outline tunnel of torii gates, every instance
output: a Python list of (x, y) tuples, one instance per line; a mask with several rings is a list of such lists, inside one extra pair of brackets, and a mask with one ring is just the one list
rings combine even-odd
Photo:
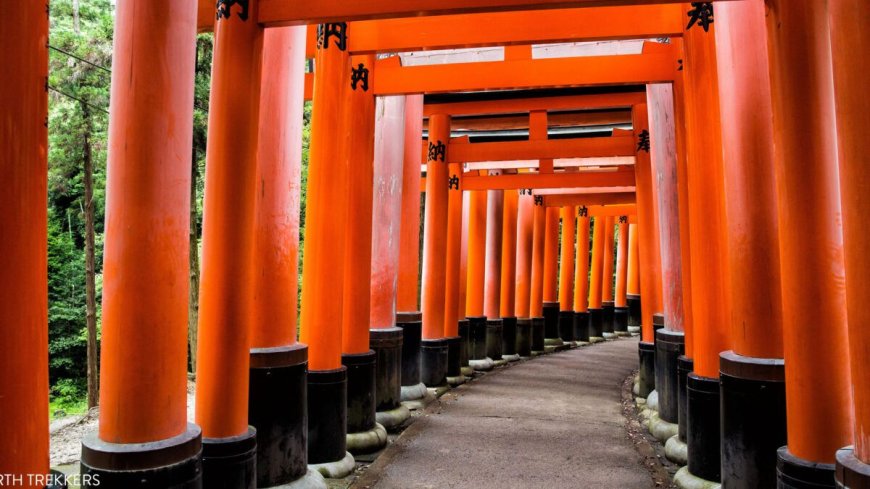
[[(649, 429), (684, 466), (675, 477), (680, 486), (720, 481), (727, 487), (870, 487), (870, 289), (852, 278), (870, 276), (870, 235), (866, 231), (870, 171), (862, 141), (870, 131), (870, 99), (859, 56), (870, 51), (870, 2), (858, 0), (758, 0), (681, 3), (638, 0), (426, 0), (351, 2), (263, 0), (203, 1), (129, 0), (117, 3), (109, 126), (99, 430), (82, 441), (81, 470), (105, 487), (225, 488), (324, 485), (318, 473), (340, 478), (353, 468), (353, 455), (379, 449), (409, 411), (473, 373), (518, 359), (641, 332), (636, 397), (649, 399)], [(7, 47), (0, 105), (0, 349), (0, 474), (48, 474), (47, 241), (47, 2), (26, 1), (0, 16), (0, 42)], [(195, 423), (186, 418), (189, 215), (195, 33), (214, 29), (214, 47), (205, 186)], [(297, 284), (302, 112), (305, 98), (313, 99), (302, 283)], [(443, 50), (437, 63), (419, 63), (426, 50)], [(496, 59), (482, 59), (486, 47), (500, 47)], [(297, 336), (297, 287), (303, 292)]]

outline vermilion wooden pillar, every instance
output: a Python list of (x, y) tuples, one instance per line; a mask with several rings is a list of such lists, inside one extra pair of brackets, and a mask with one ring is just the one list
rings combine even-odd
[(506, 190), (504, 193), (502, 234), (500, 304), (500, 314), (503, 323), (502, 338), (502, 353), (506, 360), (515, 361), (521, 359), (516, 350), (517, 330), (517, 317), (515, 313), (516, 300), (517, 238), (518, 199), (520, 194), (514, 190)]
[(546, 214), (542, 196), (533, 196), (534, 200), (533, 213), (532, 265), (531, 270), (530, 301), (529, 314), (532, 319), (531, 350), (533, 355), (544, 352), (544, 324), (543, 309), (545, 242)]
[(401, 221), (399, 245), (399, 274), (397, 284), (397, 310), (396, 325), (403, 330), (401, 383), (402, 387), (402, 401), (418, 399), (425, 394), (425, 386), (420, 381), (420, 343), (422, 336), (421, 315), (419, 311), (419, 277), (420, 249), (421, 163), (420, 145), (422, 137), (423, 113), (423, 95), (407, 95), (405, 100)]
[(614, 317), (613, 321), (614, 333), (620, 336), (627, 336), (628, 332), (627, 328), (628, 324), (627, 290), (628, 266), (628, 253), (629, 229), (628, 216), (620, 216), (618, 223), (616, 279), (615, 284), (614, 311)]
[(345, 126), (350, 136), (346, 154), (349, 171), (348, 178), (346, 240), (344, 255), (343, 301), (342, 314), (342, 363), (347, 369), (347, 450), (353, 454), (369, 453), (386, 445), (386, 429), (376, 423), (376, 354), (369, 345), (371, 308), (372, 232), (375, 122), (375, 97), (371, 92), (374, 76), (375, 55), (351, 56), (349, 101), (344, 108)]
[[(781, 266), (788, 442), (778, 453), (778, 483), (783, 487), (798, 487), (811, 481), (832, 486), (836, 450), (851, 442), (851, 388), (848, 361), (847, 323), (838, 167), (830, 34), (825, 2), (804, 0), (767, 0), (767, 26), (772, 98)], [(812, 345), (812, 354), (807, 356), (807, 345)], [(809, 471), (801, 465), (815, 463)]]
[(562, 227), (561, 234), (562, 239), (560, 253), (559, 299), (560, 304), (559, 321), (559, 335), (562, 340), (572, 346), (575, 340), (573, 321), (574, 317), (573, 307), (574, 284), (573, 280), (575, 271), (574, 261), (575, 257), (576, 206), (565, 206), (560, 209), (561, 223)]
[[(389, 430), (405, 422), (410, 415), (409, 409), (401, 405), (401, 388), (403, 329), (396, 327), (397, 289), (402, 221), (404, 142), (406, 96), (389, 96), (377, 98), (374, 157), (374, 189), (372, 224), (372, 253), (370, 315), (370, 345), (377, 355), (375, 387), (376, 421)], [(420, 176), (418, 169), (414, 176)]]
[(320, 469), (325, 463), (340, 466), (342, 461), (353, 460), (346, 450), (347, 416), (347, 369), (342, 364), (342, 322), (344, 301), (345, 251), (347, 236), (349, 178), (351, 172), (348, 162), (350, 132), (344, 110), (350, 104), (351, 74), (350, 58), (346, 48), (347, 25), (343, 23), (318, 25), (318, 40), (315, 51), (315, 69), (305, 223), (306, 227), (303, 254), (300, 339), (309, 345), (308, 403), (309, 409), (309, 430), (308, 451), (309, 463)]
[(717, 6), (718, 27), (716, 32), (723, 142), (725, 195), (728, 212), (727, 227), (730, 284), (730, 329), (733, 350), (720, 353), (720, 366), (723, 485), (743, 487), (772, 487), (776, 485), (776, 450), (786, 442), (784, 365), (782, 359), (782, 311), (777, 209), (776, 205), (772, 110), (763, 0), (752, 0), (748, 2), (727, 3)]
[[(706, 25), (700, 21), (688, 27), (684, 36), (685, 47), (684, 66), (689, 214), (689, 222), (692, 281), (692, 307), (695, 325), (693, 341), (694, 372), (687, 379), (687, 439), (689, 463), (687, 476), (694, 476), (709, 481), (720, 481), (719, 353), (730, 348), (727, 323), (729, 298), (728, 251), (722, 151), (722, 136), (720, 122), (717, 61), (715, 37), (716, 23)], [(685, 9), (690, 14), (698, 14), (702, 20), (704, 12), (694, 5)]]
[(589, 282), (588, 308), (589, 316), (589, 337), (590, 341), (595, 342), (603, 340), (603, 314), (601, 297), (604, 254), (604, 231), (606, 226), (604, 217), (596, 216), (593, 222), (593, 231), (591, 255), (591, 268)]
[(422, 286), (423, 339), (421, 343), (421, 381), (430, 388), (446, 384), (447, 352), (448, 348), (444, 335), (446, 267), (444, 261), (446, 250), (448, 192), (449, 178), (446, 158), (450, 136), (450, 116), (445, 114), (433, 114), (429, 119), (429, 132), (427, 165)]
[(469, 366), (471, 344), (470, 331), (470, 323), (466, 316), (468, 276), (468, 251), (469, 229), (470, 203), (469, 195), (463, 191), (462, 204), (459, 271), (458, 299), (457, 308), (458, 306), (457, 316), (459, 319), (459, 323), (458, 327), (462, 345), (460, 352), (461, 373), (467, 377), (473, 374), (473, 369)]
[(656, 360), (655, 370), (656, 384), (659, 400), (659, 419), (670, 424), (678, 424), (679, 389), (678, 358), (684, 353), (683, 298), (681, 262), (681, 252), (677, 168), (677, 153), (673, 90), (671, 84), (649, 84), (646, 89), (650, 130), (649, 142), (654, 201), (653, 205), (657, 211), (658, 240), (661, 259), (661, 295), (663, 326), (655, 332)]
[(587, 215), (587, 207), (581, 207), (578, 211), (576, 230), (576, 250), (573, 305), (574, 317), (574, 336), (577, 344), (589, 342), (589, 311), (588, 307), (589, 287), (589, 269), (590, 247), (589, 235), (590, 227), (590, 219)]
[(870, 128), (867, 117), (870, 107), (866, 93), (866, 81), (864, 73), (849, 57), (854, 53), (866, 53), (870, 47), (870, 40), (864, 24), (870, 13), (867, 2), (848, 0), (830, 0), (829, 5), (838, 129), (840, 176), (844, 225), (845, 260), (847, 272), (846, 291), (847, 295), (854, 420), (854, 450), (847, 449), (838, 451), (837, 481), (847, 487), (851, 487), (870, 484), (870, 391), (867, 362), (870, 357), (870, 334), (865, 327), (868, 317), (868, 296), (857, 277), (865, 276), (870, 266), (867, 254), (870, 244), (866, 235), (867, 224), (868, 194), (870, 187), (870, 175), (867, 168), (865, 136)]
[(627, 295), (626, 299), (629, 311), (629, 332), (633, 334), (640, 332), (641, 314), (640, 282), (639, 257), (639, 245), (638, 226), (635, 222), (629, 225), (629, 238), (626, 291)]
[(544, 263), (543, 274), (543, 303), (542, 312), (545, 323), (545, 346), (554, 347), (560, 347), (564, 344), (559, 336), (558, 320), (559, 312), (558, 282), (559, 274), (558, 266), (559, 254), (559, 225), (560, 209), (556, 207), (547, 207), (545, 213)]
[(419, 145), (422, 137), (423, 111), (423, 95), (407, 95), (405, 105), (404, 158), (402, 189), (402, 220), (400, 244), (397, 310), (401, 312), (419, 312), (419, 262), (421, 188), (420, 169), (421, 165)]
[(257, 486), (270, 487), (291, 483), (307, 473), (307, 345), (297, 343), (298, 254), (304, 90), (305, 26), (269, 29), (264, 33), (262, 77), (260, 89), (256, 186), (255, 206), (253, 295), (248, 406), (248, 421), (257, 431)]
[(534, 218), (535, 208), (534, 197), (526, 190), (519, 190), (517, 209), (516, 259), (517, 269), (515, 286), (516, 294), (515, 315), (518, 319), (517, 326), (517, 337), (516, 344), (517, 352), (520, 356), (527, 357), (531, 355), (532, 329), (532, 321), (530, 305), (532, 284), (533, 240)]
[(460, 284), (465, 277), (462, 273), (462, 265), (463, 198), (462, 179), (463, 168), (461, 163), (448, 163), (448, 206), (446, 250), (445, 313), (444, 334), (448, 343), (448, 354), (447, 373), (448, 383), (452, 385), (462, 384), (465, 380), (461, 370), (464, 362), (467, 366), (468, 326), (462, 313), (462, 332), (460, 332)]
[(488, 198), (486, 191), (470, 191), (467, 196), (469, 201), (467, 272), (467, 288), (466, 316), (469, 322), (469, 331), (470, 343), (469, 348), (470, 366), (477, 370), (487, 370), (492, 368), (494, 359), (487, 356), (486, 344), (487, 330), (487, 318), (484, 313), (485, 301), (486, 247)]
[(604, 241), (602, 271), (602, 287), (601, 291), (602, 309), (603, 313), (602, 332), (603, 336), (609, 339), (614, 337), (613, 332), (613, 323), (614, 304), (613, 300), (614, 284), (614, 217), (608, 215), (604, 220)]
[[(504, 190), (487, 190), (486, 238), (485, 243), (486, 248), (484, 290), (484, 314), (487, 318), (486, 333), (486, 356), (497, 362), (503, 361), (502, 343), (503, 323), (500, 313), (501, 278), (504, 207)], [(493, 176), (500, 175), (501, 170), (492, 170), (488, 173)]]
[[(0, 361), (0, 408), (5, 418), (0, 433), (4, 441), (0, 450), (0, 473), (29, 482), (26, 474), (49, 474), (48, 378), (47, 229), (47, 119), (48, 27), (47, 2), (34, 1), (16, 6), (0, 19), (0, 39), (6, 47), (4, 88), (0, 97), (0, 166), (3, 176), (0, 197), (5, 212), (0, 224), (0, 313), (4, 349)], [(163, 425), (154, 425), (153, 410), (144, 409), (152, 424), (144, 429), (160, 437), (164, 431), (169, 437), (184, 431), (183, 399), (172, 397), (173, 418)], [(165, 330), (185, 320), (182, 314), (179, 320), (160, 325)], [(183, 32), (185, 19), (172, 25)], [(161, 378), (171, 392), (172, 378)], [(138, 383), (132, 396), (144, 393)], [(139, 371), (131, 365), (127, 372)], [(38, 487), (32, 484), (19, 487)], [(149, 330), (141, 334), (157, 333)]]

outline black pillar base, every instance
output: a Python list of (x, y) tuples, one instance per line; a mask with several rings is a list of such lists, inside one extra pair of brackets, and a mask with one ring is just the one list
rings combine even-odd
[(659, 415), (662, 420), (674, 424), (678, 423), (678, 384), (677, 363), (678, 357), (684, 353), (684, 333), (660, 328), (656, 333), (655, 374), (655, 383), (658, 394)]
[(522, 357), (531, 357), (532, 329), (532, 318), (521, 318), (517, 320), (516, 333), (516, 344), (515, 353), (518, 354)]
[(486, 356), (496, 361), (502, 359), (502, 341), (503, 327), (501, 319), (488, 319), (486, 322)]
[(544, 352), (545, 336), (545, 319), (542, 317), (531, 318), (531, 351), (542, 353)]
[[(835, 476), (836, 468), (835, 464), (816, 463), (796, 457), (788, 451), (787, 446), (782, 446), (777, 451), (777, 489), (832, 489), (836, 488)], [(850, 486), (849, 489), (860, 489), (860, 487)]]
[(628, 321), (629, 311), (628, 307), (615, 307), (613, 313), (613, 328), (615, 333), (621, 335), (626, 335), (628, 332)]
[(702, 377), (692, 373), (688, 377), (687, 391), (688, 397), (687, 441), (688, 469), (691, 474), (708, 481), (720, 482), (721, 461), (720, 452), (720, 408), (719, 379)]
[(614, 333), (613, 321), (614, 315), (614, 301), (607, 301), (602, 303), (602, 333), (608, 333), (608, 336)]
[(863, 463), (855, 456), (853, 447), (847, 447), (837, 451), (836, 456), (836, 470), (835, 479), (839, 487), (853, 489), (866, 489), (870, 488), (870, 465)]
[(589, 322), (588, 329), (589, 338), (603, 338), (603, 327), (604, 313), (602, 308), (590, 308), (588, 311)]
[(159, 441), (132, 445), (109, 443), (100, 440), (96, 432), (85, 435), (82, 441), (82, 446), (80, 470), (83, 488), (119, 489), (138, 488), (202, 489), (203, 485), (202, 476), (202, 440), (200, 427), (188, 422), (186, 431), (176, 437)]
[(544, 302), (542, 308), (544, 320), (544, 330), (545, 340), (557, 340), (561, 343), (561, 339), (559, 335), (559, 320), (560, 302)]
[(422, 314), (419, 312), (398, 312), (396, 318), (397, 322), (396, 326), (403, 330), (401, 381), (401, 386), (415, 386), (421, 383), (420, 368), (421, 368), (420, 345), (422, 337)]
[(678, 434), (679, 440), (685, 443), (687, 439), (688, 400), (687, 388), (688, 380), (688, 376), (694, 369), (694, 364), (693, 359), (689, 358), (682, 354), (678, 359), (677, 367), (678, 383)]
[(309, 415), (308, 436), (308, 465), (328, 463), (339, 461), (345, 458), (347, 451), (346, 439), (347, 431), (347, 386), (348, 376), (346, 366), (331, 370), (308, 371), (308, 411)]
[(518, 319), (515, 317), (504, 317), (502, 320), (502, 356), (511, 356), (517, 354), (516, 348), (517, 328)]
[(257, 453), (256, 438), (256, 430), (249, 426), (248, 431), (242, 435), (226, 438), (202, 438), (202, 463), (203, 471), (202, 482), (204, 488), (227, 489), (256, 489), (256, 457)]
[(776, 487), (776, 450), (787, 442), (786, 431), (786, 417), (784, 363), (783, 359), (764, 359), (741, 356), (729, 351), (720, 353), (721, 439), (722, 469), (722, 482), (724, 487), (739, 488)]
[(654, 343), (649, 343), (641, 341), (639, 344), (639, 389), (638, 396), (645, 399), (655, 388), (655, 347)]
[(559, 328), (559, 337), (565, 342), (573, 342), (577, 339), (574, 333), (574, 313), (571, 309), (567, 311), (560, 311), (559, 314), (558, 324)]
[(308, 429), (307, 406), (307, 371), (308, 345), (297, 344), (291, 346), (272, 348), (254, 348), (250, 353), (248, 423), (256, 429), (257, 443), (256, 470), (257, 487), (271, 487), (287, 484), (304, 476), (307, 471), (307, 445)]
[(660, 329), (664, 328), (664, 315), (661, 313), (656, 313), (652, 315), (653, 330), (653, 334)]
[(437, 339), (423, 339), (421, 342), (421, 381), (428, 387), (440, 387), (446, 385), (448, 354), (448, 341), (444, 338)]
[(636, 327), (640, 327), (642, 320), (641, 299), (640, 295), (627, 294), (628, 318), (628, 326)]
[(582, 342), (589, 342), (589, 312), (574, 312), (573, 325), (575, 341)]
[(444, 338), (447, 345), (447, 354), (446, 377), (459, 377), (462, 375), (460, 357), (460, 351), (462, 346), (462, 339), (460, 336)]
[(370, 329), (370, 345), (376, 355), (376, 376), (375, 389), (376, 411), (387, 411), (397, 408), (401, 401), (401, 374), (403, 331), (400, 327)]
[(376, 403), (375, 399), (376, 379), (376, 354), (372, 349), (367, 352), (354, 354), (342, 354), (342, 363), (347, 369), (347, 433), (358, 433), (368, 431), (375, 427), (376, 417)]
[(469, 356), (470, 360), (484, 360), (487, 356), (486, 342), (487, 334), (487, 320), (485, 316), (476, 316), (472, 317), (468, 317), (470, 334), (470, 341)]
[(470, 351), (470, 325), (468, 319), (460, 319), (458, 325), (458, 331), (461, 339), (460, 352), (460, 368), (469, 367)]

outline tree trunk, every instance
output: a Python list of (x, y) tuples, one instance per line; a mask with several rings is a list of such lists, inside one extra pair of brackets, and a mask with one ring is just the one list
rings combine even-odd
[(197, 334), (198, 326), (198, 304), (199, 282), (198, 245), (196, 194), (198, 171), (195, 146), (192, 152), (190, 200), (189, 269), (190, 280), (189, 295), (189, 353), (190, 373), (196, 373)]
[(81, 103), (84, 121), (84, 142), (83, 147), (84, 169), (85, 205), (85, 225), (86, 295), (87, 354), (87, 403), (89, 408), (96, 406), (98, 402), (98, 388), (97, 346), (95, 280), (95, 241), (93, 191), (93, 164), (90, 139), (91, 127), (90, 115), (88, 105)]

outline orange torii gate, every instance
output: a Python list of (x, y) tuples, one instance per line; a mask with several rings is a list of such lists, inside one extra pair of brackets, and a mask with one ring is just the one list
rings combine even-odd
[[(680, 476), (719, 479), (720, 433), (719, 390), (734, 372), (734, 357), (720, 357), (723, 349), (778, 360), (778, 347), (755, 349), (754, 338), (735, 342), (723, 311), (746, 312), (752, 299), (733, 291), (734, 267), (759, 258), (728, 254), (725, 244), (734, 239), (723, 215), (736, 175), (725, 169), (720, 146), (753, 138), (739, 132), (720, 115), (737, 106), (757, 107), (728, 89), (728, 82), (768, 71), (775, 152), (762, 155), (776, 171), (776, 194), (740, 193), (738, 213), (743, 222), (771, 222), (748, 215), (745, 209), (776, 204), (779, 228), (788, 446), (778, 450), (777, 477), (783, 487), (830, 486), (836, 466), (839, 483), (854, 486), (868, 479), (866, 386), (861, 383), (867, 338), (860, 330), (862, 288), (844, 275), (860, 276), (866, 267), (860, 242), (863, 178), (860, 143), (866, 95), (862, 97), (860, 69), (844, 53), (867, 48), (859, 27), (841, 27), (868, 12), (859, 0), (831, 0), (830, 6), (811, 0), (767, 0), (767, 59), (746, 61), (728, 52), (710, 24), (687, 29), (681, 41), (636, 55), (531, 60), (525, 47), (512, 51), (505, 61), (437, 66), (403, 66), (394, 58), (364, 62), (372, 77), (363, 94), (351, 92), (351, 55), (402, 48), (401, 40), (367, 41), (356, 54), (342, 40), (349, 26), (325, 25), (316, 50), (317, 76), (307, 76), (315, 101), (308, 206), (301, 339), (309, 345), (311, 405), (335, 410), (316, 413), (309, 449), (323, 462), (345, 462), (346, 372), (340, 356), (368, 347), (360, 329), (342, 316), (359, 274), (346, 254), (348, 206), (371, 203), (349, 183), (350, 134), (367, 139), (368, 132), (356, 131), (374, 111), (347, 112), (342, 105), (367, 104), (377, 95), (622, 84), (673, 83), (682, 269), (687, 360), (694, 360), (686, 408), (689, 466)], [(248, 405), (252, 358), (252, 331), (255, 252), (261, 243), (253, 238), (258, 201), (255, 184), (259, 172), (272, 173), (256, 159), (268, 58), (267, 28), (319, 22), (392, 22), (397, 31), (437, 25), (438, 17), (504, 16), (539, 15), (540, 21), (565, 9), (588, 21), (599, 8), (650, 9), (680, 14), (639, 26), (621, 16), (587, 31), (588, 39), (623, 38), (657, 26), (676, 39), (690, 9), (676, 0), (428, 0), (353, 2), (262, 0), (218, 2), (208, 164), (201, 337), (197, 426), (184, 420), (184, 326), (186, 226), (192, 68), (191, 48), (198, 20), (215, 17), (214, 2), (186, 3), (152, 0), (146, 9), (133, 0), (118, 4), (114, 79), (107, 210), (101, 430), (84, 442), (82, 471), (105, 476), (104, 486), (125, 487), (143, 480), (160, 486), (199, 487), (201, 476), (210, 487), (250, 487), (256, 442)], [(16, 70), (3, 101), (4, 121), (0, 164), (10, 177), (9, 206), (17, 211), (2, 223), (9, 260), (0, 281), (13, 346), (5, 353), (0, 406), (18, 421), (3, 429), (17, 449), (2, 452), (3, 473), (46, 472), (47, 426), (37, 419), (46, 406), (45, 335), (44, 260), (34, 252), (45, 234), (44, 198), (46, 97), (40, 88), (48, 25), (40, 5), (26, 2), (0, 21)], [(640, 256), (645, 344), (655, 337), (653, 318), (669, 318), (657, 267), (666, 275), (662, 198), (652, 180), (650, 151), (633, 169), (572, 173), (552, 171), (554, 147), (538, 129), (527, 145), (516, 146), (542, 158), (538, 174), (461, 175), (458, 191), (635, 186)], [(544, 196), (518, 196), (518, 272), (529, 285), (527, 318), (533, 328), (544, 299), (553, 299), (552, 277), (554, 213), (546, 211)], [(559, 25), (551, 32), (473, 34), (468, 27), (425, 46), (423, 37), (406, 36), (414, 48), (502, 45), (577, 40), (569, 29)], [(429, 168), (427, 204), (434, 204), (428, 263), (436, 263), (430, 253), (446, 249), (449, 170)], [(441, 107), (428, 114), (438, 121), (430, 164), (456, 167), (450, 151), (486, 151), (449, 140), (450, 112)], [(589, 303), (601, 306), (604, 232), (596, 224), (593, 271)], [(764, 49), (758, 23), (735, 28), (742, 12), (726, 9), (718, 23), (734, 27), (733, 37), (750, 31), (754, 49)], [(435, 364), (443, 356), (447, 324), (424, 324)], [(635, 139), (655, 118), (643, 114), (656, 104), (633, 100)], [(426, 293), (428, 308), (439, 307), (439, 271)], [(750, 75), (718, 66), (731, 55)], [(30, 390), (20, 386), (24, 373), (38, 372)], [(583, 313), (584, 305), (574, 288), (574, 311)], [(849, 243), (844, 251), (840, 206)], [(301, 365), (297, 353), (282, 365)], [(285, 337), (270, 346), (293, 347)], [(852, 442), (857, 432), (856, 448), (834, 452)], [(588, 232), (588, 216), (575, 229)], [(343, 337), (361, 342), (341, 348)], [(302, 97), (296, 72), (293, 94)], [(737, 148), (735, 158), (755, 157)], [(728, 466), (744, 475), (748, 466)], [(772, 454), (763, 465), (770, 475)], [(802, 347), (812, 341), (813, 357)], [(23, 215), (32, 226), (19, 226)]]

